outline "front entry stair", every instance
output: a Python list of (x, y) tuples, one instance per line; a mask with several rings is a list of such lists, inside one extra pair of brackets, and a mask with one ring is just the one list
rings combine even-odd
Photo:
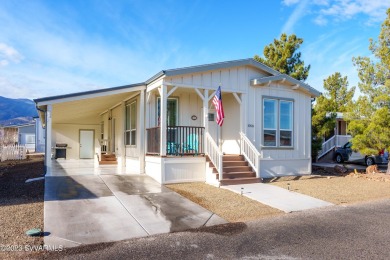
[[(256, 173), (252, 169), (252, 168), (245, 159), (243, 155), (223, 155), (223, 172), (222, 179), (220, 182), (221, 185), (247, 184), (254, 183), (259, 183), (260, 179), (256, 177)], [(220, 176), (213, 164), (209, 161), (209, 166), (213, 168), (213, 172), (216, 176), (217, 181)]]
[(115, 155), (116, 154), (106, 154), (102, 153), (101, 156), (101, 160), (99, 160), (99, 165), (113, 165), (117, 164), (117, 159)]

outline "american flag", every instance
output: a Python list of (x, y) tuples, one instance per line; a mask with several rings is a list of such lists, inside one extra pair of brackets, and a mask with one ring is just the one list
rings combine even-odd
[(213, 99), (213, 103), (215, 107), (217, 114), (217, 116), (216, 121), (219, 126), (222, 126), (224, 119), (224, 112), (222, 103), (221, 88), (220, 86), (219, 86)]

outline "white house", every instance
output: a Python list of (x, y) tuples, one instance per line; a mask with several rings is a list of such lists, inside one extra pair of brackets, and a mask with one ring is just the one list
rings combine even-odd
[[(14, 132), (14, 141), (7, 140), (7, 144), (18, 144), (26, 147), (27, 151), (31, 153), (35, 152), (36, 153), (41, 153), (45, 152), (45, 142), (44, 133), (45, 133), (43, 128), (39, 117), (34, 118), (34, 122), (20, 125), (12, 125), (4, 127), (5, 130), (6, 128), (9, 132), (12, 131)], [(12, 138), (12, 135), (9, 135), (8, 139)]]
[[(147, 174), (161, 183), (196, 181), (205, 181), (216, 184), (242, 183), (255, 182), (261, 178), (290, 175), (302, 175), (311, 173), (311, 100), (321, 94), (309, 85), (278, 72), (252, 59), (244, 59), (175, 69), (163, 70), (144, 82), (136, 84), (57, 96), (40, 98), (35, 100), (41, 119), (46, 131), (46, 154), (45, 163), (47, 172), (51, 172), (52, 153), (57, 144), (66, 144), (66, 158), (75, 160), (92, 159), (101, 163), (117, 163), (129, 173)], [(222, 89), (222, 97), (225, 116), (223, 127), (216, 125), (212, 100), (219, 85)]]

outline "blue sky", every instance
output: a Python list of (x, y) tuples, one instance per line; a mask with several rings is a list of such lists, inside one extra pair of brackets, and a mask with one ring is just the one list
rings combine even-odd
[(256, 53), (262, 56), (263, 48), (284, 32), (303, 38), (304, 42), (300, 49), (304, 62), (311, 65), (310, 73), (307, 83), (323, 92), (323, 79), (337, 71), (349, 77), (350, 87), (358, 84), (357, 74), (351, 60), (353, 56), (371, 56), (368, 50), (369, 38), (377, 39), (381, 24), (386, 16), (386, 9), (390, 7), (390, 0), (314, 0), (212, 1), (184, 1), (120, 0), (70, 1), (1, 0), (0, 8), (0, 95), (11, 98), (35, 98), (123, 85), (142, 82), (161, 70), (166, 69), (253, 57)]

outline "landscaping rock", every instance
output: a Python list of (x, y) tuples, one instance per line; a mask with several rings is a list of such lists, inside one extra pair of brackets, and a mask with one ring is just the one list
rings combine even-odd
[(338, 165), (337, 164), (334, 168), (335, 172), (339, 174), (344, 174), (348, 172), (348, 169), (346, 167)]
[(366, 169), (366, 174), (372, 174), (379, 173), (379, 171), (377, 165), (370, 165), (372, 166), (368, 166)]

